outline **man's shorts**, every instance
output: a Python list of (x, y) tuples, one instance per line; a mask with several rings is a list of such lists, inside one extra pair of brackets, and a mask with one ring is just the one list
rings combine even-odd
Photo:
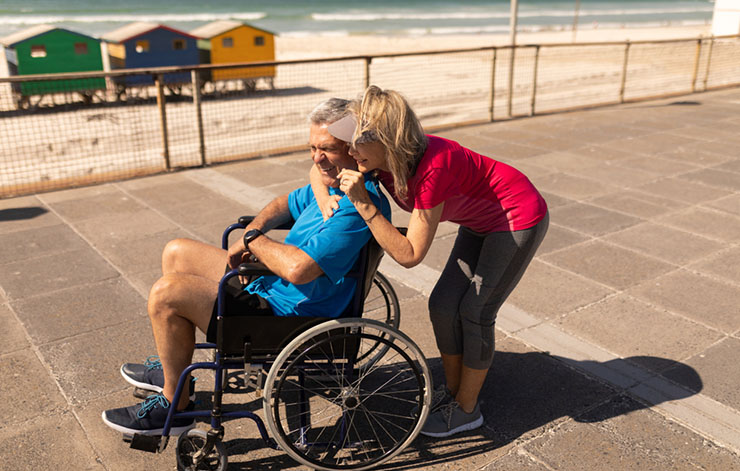
[[(258, 295), (249, 293), (244, 290), (244, 285), (241, 284), (239, 277), (236, 276), (229, 279), (225, 287), (225, 307), (224, 311), (227, 315), (232, 314), (260, 316), (274, 316), (274, 312), (269, 304), (265, 299)], [(217, 321), (218, 302), (217, 299), (213, 306), (212, 316), (207, 331), (207, 342), (216, 343), (217, 331)]]

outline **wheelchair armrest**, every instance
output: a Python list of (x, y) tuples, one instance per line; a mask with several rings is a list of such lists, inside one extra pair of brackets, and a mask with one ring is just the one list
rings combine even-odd
[(246, 276), (255, 275), (259, 276), (270, 275), (274, 275), (274, 273), (270, 270), (263, 264), (258, 262), (249, 262), (240, 264), (237, 269), (240, 276)]
[[(254, 220), (255, 216), (249, 215), (245, 216), (241, 216), (236, 223), (245, 227)], [(274, 228), (276, 230), (288, 230), (292, 228), (294, 221), (290, 221), (282, 224)]]

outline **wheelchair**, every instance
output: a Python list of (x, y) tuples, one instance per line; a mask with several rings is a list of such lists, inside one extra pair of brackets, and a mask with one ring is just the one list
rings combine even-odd
[[(187, 390), (186, 379), (194, 370), (214, 371), (212, 410), (177, 411), (171, 406), (161, 437), (136, 434), (131, 438), (131, 448), (162, 453), (169, 442), (172, 421), (176, 418), (201, 418), (210, 420), (210, 429), (193, 428), (179, 436), (176, 446), (177, 470), (226, 470), (227, 464), (223, 420), (247, 418), (255, 422), (262, 439), (268, 447), (283, 451), (300, 464), (319, 470), (365, 470), (381, 465), (397, 455), (416, 438), (428, 415), (432, 392), (432, 379), (426, 360), (417, 345), (399, 330), (400, 310), (397, 296), (388, 280), (376, 270), (384, 252), (372, 238), (361, 251), (356, 264), (347, 276), (357, 278), (357, 289), (348, 307), (338, 318), (251, 316), (223, 312), (225, 284), (232, 277), (270, 274), (266, 267), (256, 262), (243, 264), (225, 274), (219, 285), (216, 343), (197, 343), (196, 349), (213, 350), (213, 361), (192, 363), (181, 375), (172, 404), (177, 404), (182, 393)], [(257, 375), (256, 388), (261, 388), (264, 420), (252, 410), (223, 410), (223, 400), (229, 371), (242, 375)], [(227, 250), (229, 235), (233, 230), (246, 227), (253, 217), (245, 216), (227, 228), (222, 237), (222, 247)], [(276, 229), (290, 229), (290, 223)]]

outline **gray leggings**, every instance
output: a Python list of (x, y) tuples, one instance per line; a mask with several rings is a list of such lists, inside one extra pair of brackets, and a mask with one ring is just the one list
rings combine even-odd
[(441, 353), (449, 355), (463, 355), (463, 365), (475, 369), (488, 369), (492, 361), (494, 350), (494, 325), (498, 310), (520, 280), (546, 233), (549, 223), (549, 213), (544, 219), (531, 228), (519, 231), (481, 234), (460, 226), (452, 251), (440, 278), (429, 298), (429, 309), (438, 348)]

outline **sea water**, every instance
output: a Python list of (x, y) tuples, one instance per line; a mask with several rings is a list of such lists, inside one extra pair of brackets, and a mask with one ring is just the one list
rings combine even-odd
[[(49, 24), (94, 36), (99, 36), (133, 21), (151, 21), (188, 31), (213, 20), (230, 19), (246, 22), (280, 35), (291, 36), (319, 35), (340, 36), (359, 34), (400, 35), (504, 33), (509, 30), (509, 0), (488, 1), (476, 0), (446, 1), (434, 0), (320, 0), (168, 0), (0, 0), (0, 38), (37, 24)], [(708, 0), (656, 0), (648, 1), (626, 0), (582, 0), (578, 9), (578, 29), (706, 24), (712, 20), (713, 3)], [(518, 22), (520, 31), (569, 30), (573, 26), (576, 8), (576, 0), (520, 0)]]

